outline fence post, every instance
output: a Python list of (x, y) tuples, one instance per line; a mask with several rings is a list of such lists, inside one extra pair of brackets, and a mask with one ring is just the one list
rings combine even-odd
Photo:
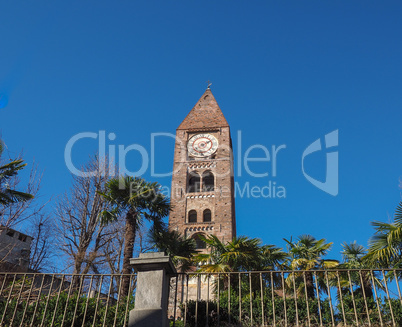
[(138, 258), (132, 258), (130, 262), (137, 274), (137, 281), (135, 297), (135, 304), (134, 309), (130, 311), (129, 320), (129, 327), (167, 327), (169, 323), (167, 315), (169, 291), (169, 282), (172, 275), (176, 274), (176, 270), (169, 257), (162, 252), (155, 252), (153, 253), (141, 253)]

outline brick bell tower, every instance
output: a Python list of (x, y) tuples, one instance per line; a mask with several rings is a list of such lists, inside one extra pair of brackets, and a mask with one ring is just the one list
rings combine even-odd
[(204, 243), (199, 239), (199, 235), (205, 235), (214, 234), (223, 242), (231, 241), (236, 235), (236, 231), (232, 144), (229, 126), (209, 87), (176, 130), (176, 137), (174, 157), (171, 196), (172, 208), (169, 219), (169, 229), (176, 230), (185, 236), (194, 238), (197, 244), (197, 248), (202, 251), (206, 248)]

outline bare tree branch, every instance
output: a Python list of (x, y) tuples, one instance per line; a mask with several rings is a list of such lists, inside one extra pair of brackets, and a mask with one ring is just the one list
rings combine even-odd
[(57, 219), (58, 241), (61, 250), (66, 254), (69, 259), (69, 263), (66, 268), (73, 267), (74, 274), (87, 273), (94, 270), (95, 266), (103, 263), (105, 259), (101, 251), (110, 241), (113, 235), (105, 227), (100, 225), (100, 214), (106, 207), (104, 199), (99, 193), (104, 191), (106, 181), (108, 180), (109, 166), (104, 162), (100, 162), (97, 156), (91, 158), (87, 164), (82, 167), (81, 171), (96, 172), (93, 177), (90, 173), (79, 176), (73, 176), (72, 186), (69, 191), (59, 198), (56, 206), (55, 215)]
[(0, 225), (7, 227), (14, 228), (23, 222), (43, 213), (45, 207), (49, 202), (50, 200), (43, 202), (40, 201), (40, 189), (43, 172), (39, 172), (37, 164), (33, 162), (29, 175), (28, 181), (25, 188), (21, 187), (21, 180), (18, 175), (12, 177), (8, 182), (10, 188), (22, 190), (22, 192), (33, 195), (33, 199), (28, 200), (24, 202), (19, 202), (7, 205), (8, 206), (0, 206)]
[(31, 245), (31, 251), (29, 267), (32, 270), (41, 272), (46, 271), (51, 272), (56, 270), (54, 263), (53, 265), (54, 260), (53, 260), (56, 254), (54, 246), (55, 238), (54, 225), (49, 215), (42, 214), (33, 218), (29, 228), (30, 232), (29, 233), (33, 238)]

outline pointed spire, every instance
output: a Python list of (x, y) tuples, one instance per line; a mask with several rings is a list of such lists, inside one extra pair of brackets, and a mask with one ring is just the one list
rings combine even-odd
[(208, 87), (202, 96), (177, 129), (195, 129), (212, 128), (229, 127), (229, 126), (216, 100), (213, 95), (209, 86)]

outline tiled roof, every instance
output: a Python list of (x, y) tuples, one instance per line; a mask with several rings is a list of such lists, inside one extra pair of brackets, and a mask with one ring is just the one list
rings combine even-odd
[(185, 130), (209, 128), (214, 128), (227, 127), (229, 126), (219, 106), (210, 89), (208, 88), (202, 96), (177, 129), (180, 130), (186, 129)]

